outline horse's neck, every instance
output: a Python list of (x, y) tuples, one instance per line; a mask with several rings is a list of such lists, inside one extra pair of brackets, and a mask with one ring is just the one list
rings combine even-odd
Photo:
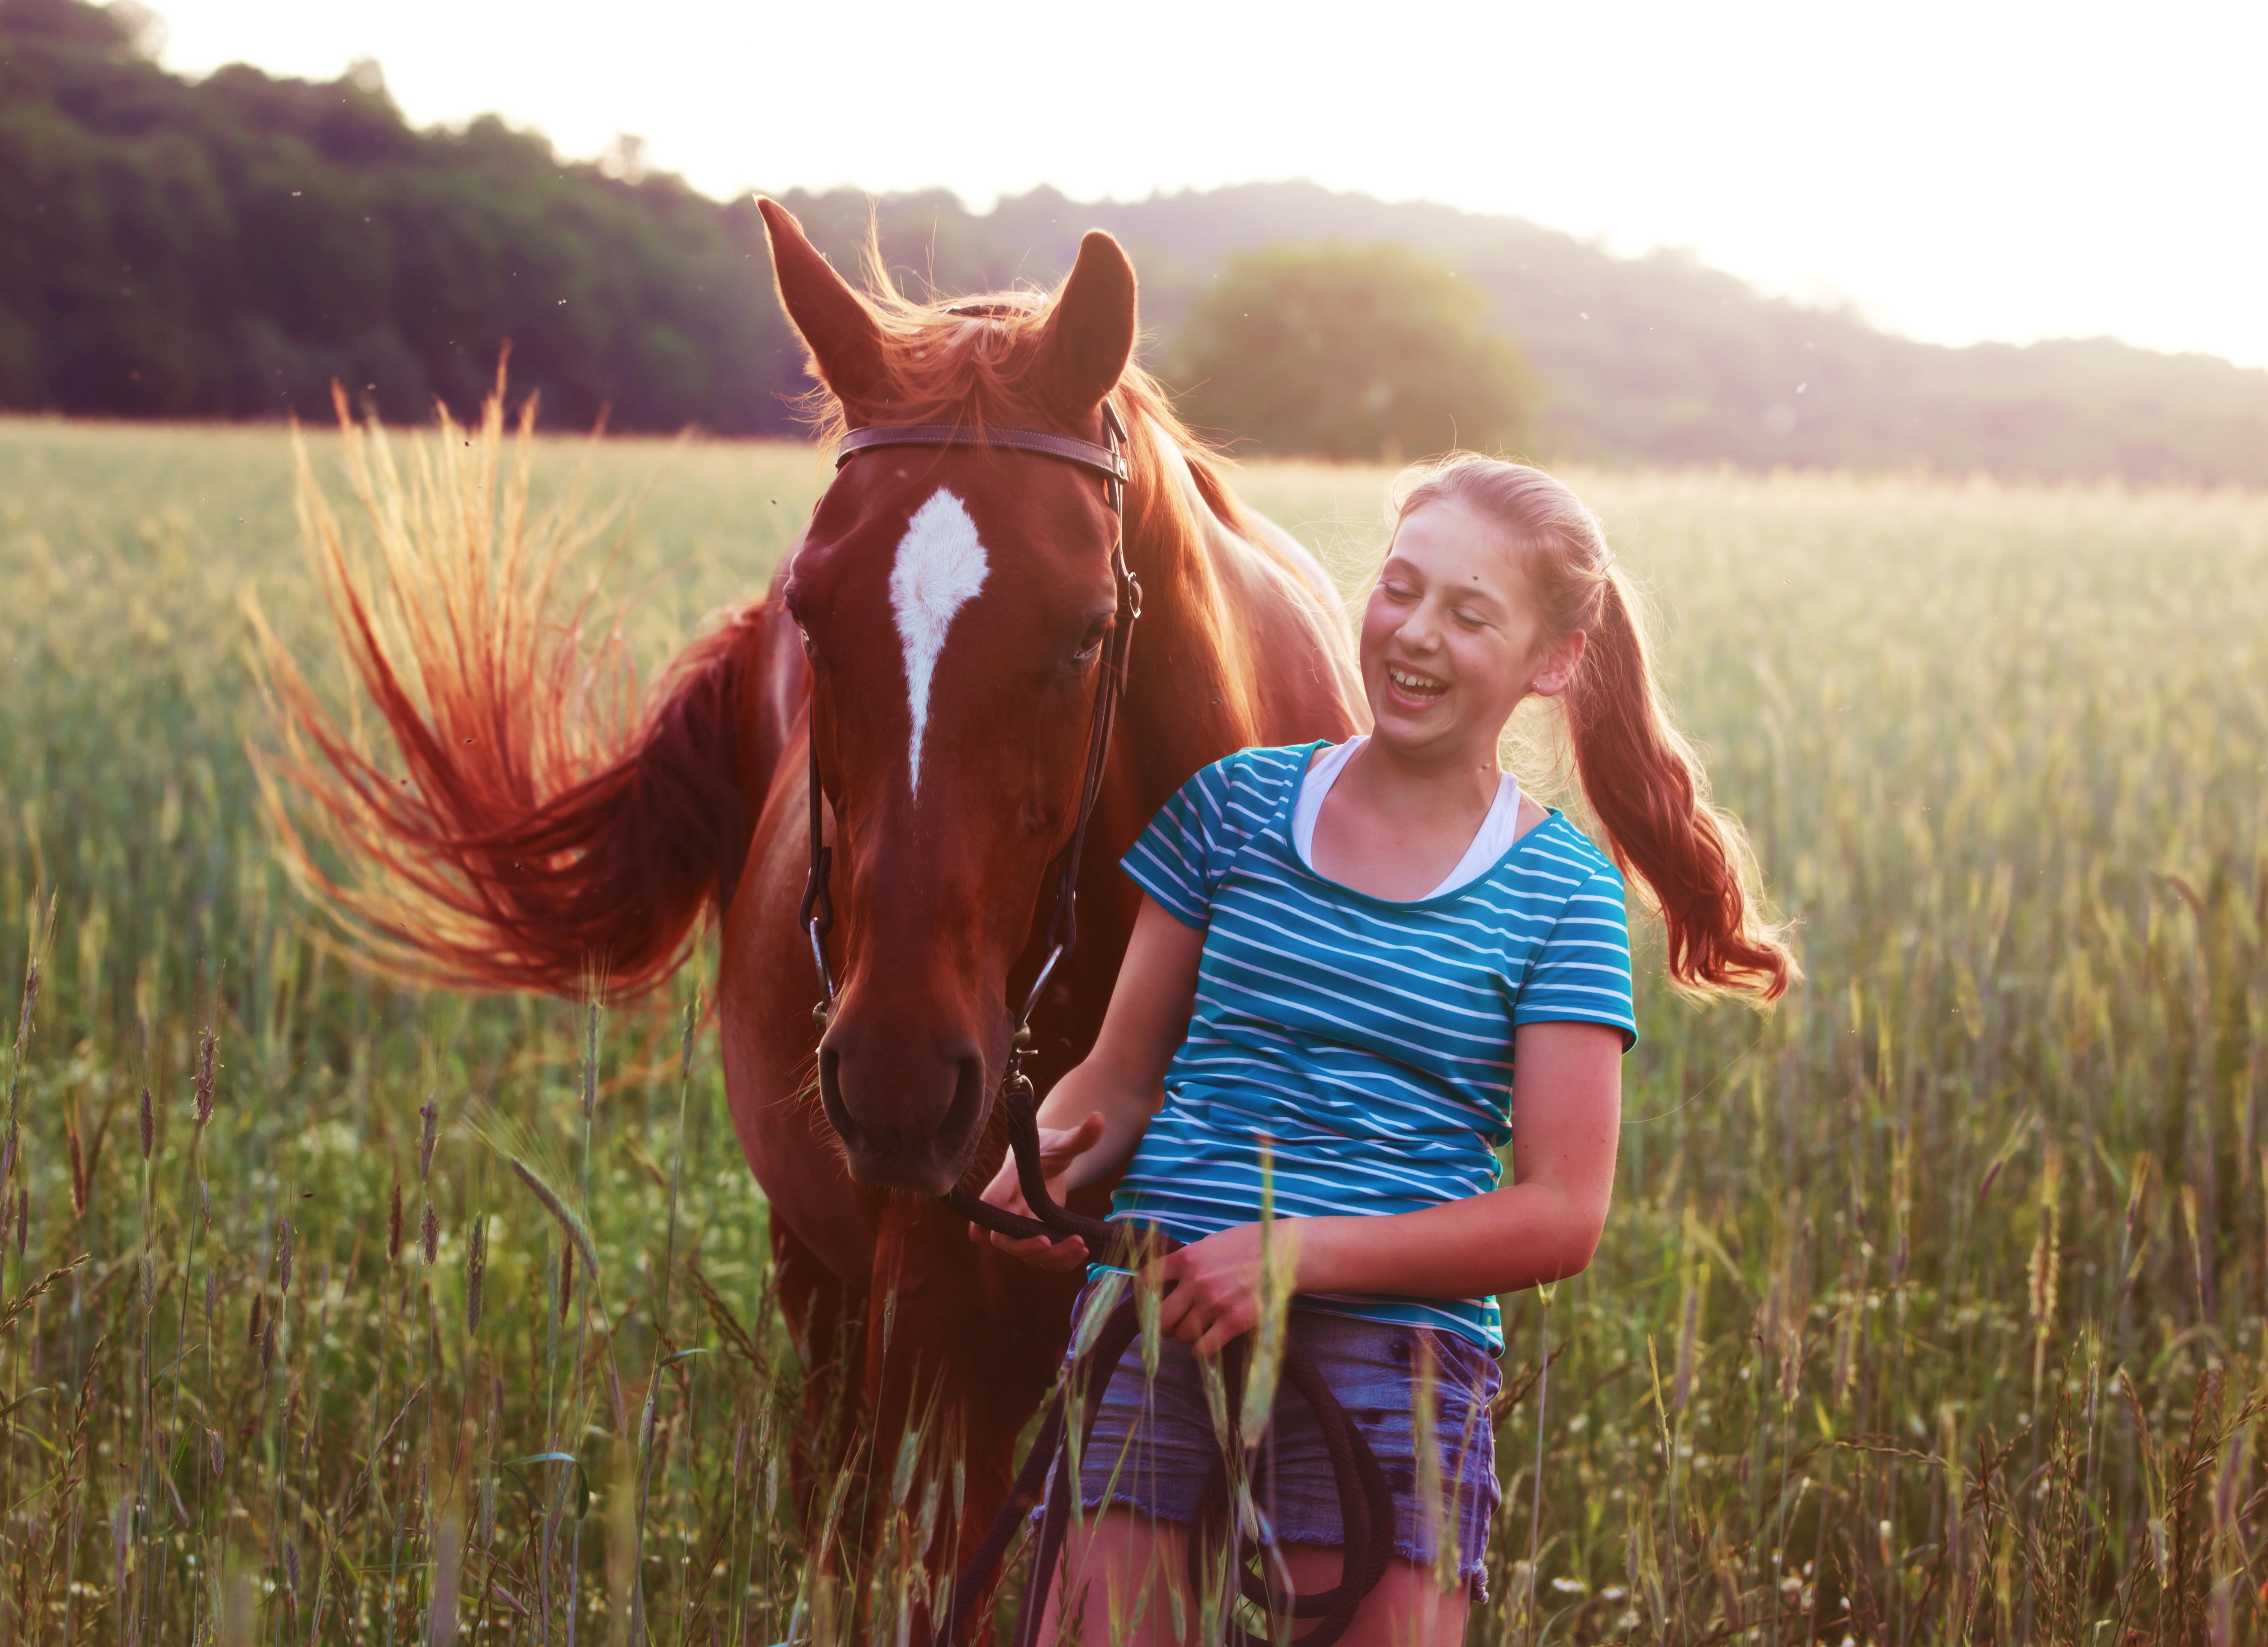
[[(1159, 438), (1167, 447), (1166, 467), (1198, 529), (1203, 552), (1218, 572), (1257, 574), (1258, 585), (1271, 594), (1288, 594), (1298, 604), (1319, 603), (1325, 611), (1336, 610), (1340, 598), (1327, 572), (1311, 551), (1284, 529), (1247, 507), (1242, 512), (1256, 535), (1249, 538), (1219, 516), (1208, 503), (1189, 464), (1160, 432)], [(1278, 591), (1275, 586), (1285, 576), (1291, 580), (1289, 590)]]
[(1271, 536), (1266, 544), (1251, 542), (1214, 514), (1177, 448), (1160, 429), (1156, 438), (1186, 511), (1167, 511), (1129, 542), (1129, 553), (1145, 585), (1145, 609), (1135, 639), (1127, 733), (1138, 804), (1158, 805), (1197, 769), (1241, 747), (1343, 738), (1368, 723), (1359, 674), (1336, 591), (1313, 556), (1281, 529), (1256, 521)]

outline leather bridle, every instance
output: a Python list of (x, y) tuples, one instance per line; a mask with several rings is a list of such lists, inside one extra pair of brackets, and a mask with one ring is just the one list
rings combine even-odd
[[(1058, 459), (1100, 472), (1115, 525), (1110, 560), (1115, 587), (1114, 618), (1102, 650), (1080, 793), (1071, 837), (1059, 858), (1055, 905), (1046, 937), (1045, 954), (1019, 1015), (1001, 1090), (1031, 1090), (1020, 1067), (1032, 1045), (1029, 1023), (1043, 988), (1077, 940), (1076, 885), (1087, 831), (1101, 789), (1117, 709), (1124, 687), (1133, 628), (1141, 613), (1142, 591), (1124, 557), (1123, 497), (1129, 469), (1120, 449), (1127, 436), (1115, 407), (1107, 398), (1101, 404), (1106, 445), (1041, 432), (954, 425), (869, 425), (847, 433), (837, 450), (836, 469), (861, 452), (892, 447), (986, 447)], [(823, 998), (814, 1016), (823, 1030), (837, 993), (823, 942), (834, 919), (828, 885), (832, 850), (822, 843), (821, 794), (814, 719), (809, 742), (810, 867), (799, 918), (808, 936)]]
[[(1055, 902), (1040, 966), (1020, 1009), (997, 1097), (1026, 1202), (1035, 1215), (1027, 1218), (994, 1208), (958, 1185), (940, 1199), (970, 1222), (1014, 1238), (1079, 1237), (1098, 1259), (1125, 1270), (1181, 1244), (1150, 1228), (1094, 1219), (1059, 1206), (1049, 1193), (1041, 1163), (1034, 1086), (1022, 1067), (1034, 1045), (1030, 1022), (1045, 986), (1077, 942), (1077, 878), (1107, 762), (1143, 592), (1124, 556), (1125, 428), (1110, 400), (1102, 402), (1104, 445), (1042, 432), (956, 425), (868, 425), (845, 434), (837, 451), (836, 469), (859, 453), (891, 447), (986, 448), (1055, 459), (1100, 473), (1113, 520), (1114, 621), (1103, 647), (1074, 828), (1058, 859)], [(1199, 1499), (1188, 1554), (1191, 1588), (1201, 1592), (1208, 1551), (1227, 1542), (1243, 1596), (1266, 1613), (1321, 1621), (1296, 1647), (1329, 1647), (1384, 1571), (1395, 1536), (1391, 1495), (1378, 1461), (1300, 1343), (1285, 1333), (1283, 1377), (1312, 1405), (1331, 1457), (1344, 1518), (1344, 1577), (1334, 1589), (1293, 1599), (1278, 1593), (1250, 1567), (1260, 1554), (1231, 1504), (1227, 1453), (1242, 1450), (1234, 1419)], [(1047, 1504), (1030, 1583), (1012, 1641), (1015, 1647), (1034, 1647), (1078, 1484), (1049, 1495), (1050, 1473), (1066, 1474), (1093, 1435), (1108, 1376), (1139, 1332), (1135, 1297), (1119, 1303), (1063, 1386), (1079, 1392), (1079, 1448), (1070, 1447), (1068, 1394), (1055, 1397), (1005, 1503), (958, 1577), (932, 1640), (950, 1647), (967, 1632), (1017, 1529), (1043, 1499)], [(837, 995), (824, 941), (834, 922), (828, 879), (833, 849), (824, 844), (814, 698), (809, 744), (809, 871), (798, 919), (808, 938), (821, 995), (814, 1020), (824, 1033)], [(1276, 1638), (1224, 1620), (1226, 1647), (1265, 1647)], [(1224, 1352), (1228, 1387), (1241, 1386), (1241, 1345)]]

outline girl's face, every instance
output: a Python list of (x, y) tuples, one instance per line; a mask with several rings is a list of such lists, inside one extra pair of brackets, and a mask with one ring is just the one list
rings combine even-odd
[(1562, 691), (1584, 645), (1580, 633), (1550, 644), (1521, 556), (1502, 542), (1502, 534), (1460, 503), (1447, 501), (1421, 506), (1403, 519), (1364, 613), (1359, 658), (1378, 740), (1400, 752), (1493, 764), (1498, 740), (1518, 702), (1532, 692), (1550, 696)]

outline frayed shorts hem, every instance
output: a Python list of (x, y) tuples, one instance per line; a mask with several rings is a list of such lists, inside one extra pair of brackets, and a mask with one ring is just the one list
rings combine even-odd
[[(1145, 1519), (1166, 1521), (1184, 1528), (1191, 1525), (1191, 1518), (1160, 1511), (1123, 1489), (1110, 1492), (1107, 1500), (1082, 1495), (1082, 1509), (1089, 1516), (1107, 1509), (1123, 1510)], [(1277, 1527), (1263, 1543), (1336, 1550), (1344, 1547), (1339, 1533)], [(1470, 1601), (1476, 1606), (1488, 1600), (1485, 1564), (1476, 1556), (1461, 1562), (1456, 1577), (1470, 1591)], [(1397, 1539), (1392, 1547), (1395, 1558), (1416, 1566), (1431, 1565), (1432, 1554), (1412, 1540)]]

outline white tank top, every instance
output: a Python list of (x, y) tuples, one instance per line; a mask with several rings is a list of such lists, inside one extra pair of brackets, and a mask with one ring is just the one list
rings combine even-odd
[[(1517, 839), (1521, 791), (1515, 779), (1510, 773), (1500, 773), (1498, 793), (1469, 848), (1444, 880), (1424, 897), (1441, 897), (1482, 876), (1508, 852)], [(1291, 818), (1292, 843), (1302, 863), (1314, 871), (1312, 842), (1316, 821), (1326, 796), (1351, 757), (1367, 740), (1366, 735), (1358, 735), (1342, 744), (1318, 750), (1307, 768)]]

